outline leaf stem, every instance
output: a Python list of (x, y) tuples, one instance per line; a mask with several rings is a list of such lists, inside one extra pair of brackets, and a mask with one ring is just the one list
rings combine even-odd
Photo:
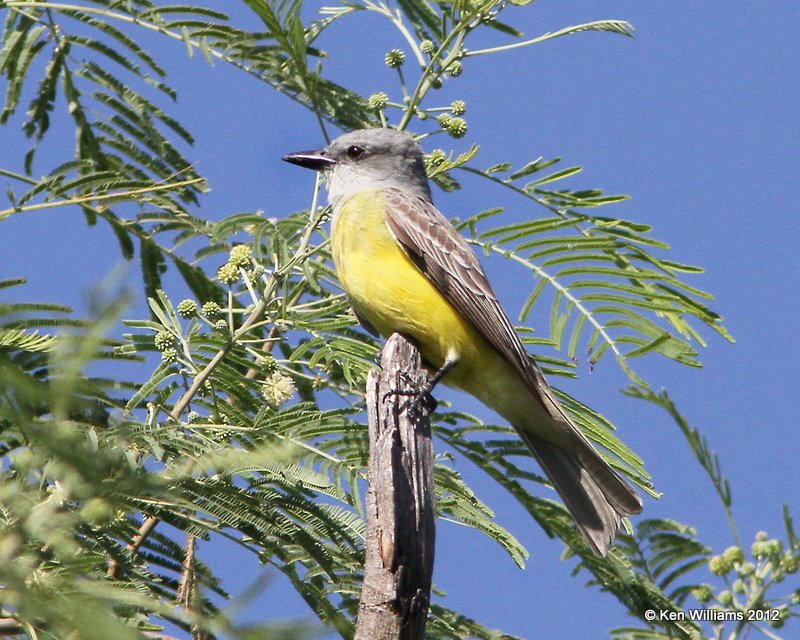
[(8, 170), (0, 168), (0, 176), (4, 176), (12, 178), (17, 180), (22, 181), (34, 186), (38, 184), (36, 180), (27, 176)]
[[(602, 324), (597, 321), (592, 313), (583, 304), (580, 299), (576, 297), (563, 285), (552, 276), (536, 264), (520, 256), (512, 251), (504, 250), (496, 246), (491, 245), (490, 250), (501, 255), (506, 258), (509, 258), (517, 262), (547, 281), (568, 300), (574, 304), (576, 309), (594, 326), (618, 358), (624, 360), (624, 356), (618, 349), (615, 342), (607, 332)], [(485, 248), (485, 245), (473, 239), (466, 238), (467, 242)]]
[(0, 210), (0, 221), (14, 214), (35, 211), (76, 204), (82, 204), (119, 199), (130, 199), (134, 196), (155, 191), (160, 191), (176, 189), (182, 187), (205, 182), (205, 178), (200, 177), (187, 180), (171, 183), (149, 185), (141, 188), (127, 191), (98, 195), (94, 194), (35, 204)]
[(633, 27), (628, 22), (620, 20), (602, 20), (564, 28), (555, 32), (549, 32), (537, 37), (520, 42), (477, 50), (464, 52), (464, 57), (490, 54), (507, 51), (536, 44), (566, 35), (583, 31), (595, 30), (610, 31), (632, 37)]

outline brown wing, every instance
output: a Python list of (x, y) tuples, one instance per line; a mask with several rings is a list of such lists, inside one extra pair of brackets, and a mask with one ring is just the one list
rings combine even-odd
[(510, 362), (537, 400), (553, 419), (551, 426), (575, 434), (574, 449), (565, 450), (532, 433), (520, 429), (520, 434), (548, 475), (568, 507), (592, 548), (604, 555), (613, 540), (622, 516), (642, 512), (642, 502), (638, 495), (607, 463), (566, 414), (533, 358), (526, 351), (491, 287), (477, 258), (467, 242), (429, 201), (390, 188), (386, 190), (388, 227), (409, 255), (452, 305), (462, 313), (500, 354)]
[(494, 348), (511, 363), (542, 405), (552, 412), (557, 411), (566, 422), (570, 423), (534, 361), (521, 342), (514, 328), (500, 304), (475, 254), (466, 241), (432, 203), (419, 197), (409, 196), (397, 189), (387, 188), (385, 192), (387, 200), (387, 223), (390, 231), (421, 270), (436, 286), (450, 303), (463, 314)]

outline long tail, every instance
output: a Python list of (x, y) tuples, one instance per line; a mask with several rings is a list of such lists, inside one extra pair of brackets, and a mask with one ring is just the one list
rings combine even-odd
[(572, 451), (565, 450), (519, 427), (519, 433), (550, 479), (590, 546), (599, 554), (605, 556), (615, 537), (624, 516), (640, 513), (643, 507), (641, 499), (634, 489), (615, 472), (587, 440), (581, 436), (576, 439), (576, 449)]

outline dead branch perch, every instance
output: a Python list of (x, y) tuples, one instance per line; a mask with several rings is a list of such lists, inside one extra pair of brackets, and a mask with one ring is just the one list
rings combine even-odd
[(418, 350), (405, 339), (395, 333), (382, 350), (381, 370), (370, 372), (367, 385), (367, 400), (370, 444), (369, 485), (366, 498), (367, 518), (366, 556), (363, 586), (354, 640), (419, 640), (423, 638), (429, 605), (434, 555), (434, 505), (433, 452), (428, 411), (423, 406), (413, 420), (407, 414), (410, 397), (393, 392), (419, 389), (426, 379)]

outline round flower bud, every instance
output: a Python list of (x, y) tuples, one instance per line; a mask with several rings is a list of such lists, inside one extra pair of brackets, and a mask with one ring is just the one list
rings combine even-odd
[(274, 371), (263, 383), (261, 389), (261, 393), (264, 398), (271, 407), (276, 408), (280, 407), (291, 399), (295, 392), (295, 386), (292, 378), (279, 371)]
[(723, 553), (723, 556), (726, 562), (732, 565), (736, 563), (743, 562), (744, 558), (743, 551), (737, 546), (728, 547)]
[(746, 586), (743, 580), (738, 579), (733, 582), (732, 588), (735, 593), (744, 594), (746, 590)]
[(404, 63), (405, 59), (405, 55), (403, 51), (399, 49), (393, 49), (386, 54), (385, 58), (385, 62), (388, 67), (393, 68), (397, 68), (401, 67)]
[(791, 609), (787, 605), (783, 605), (778, 608), (778, 618), (770, 621), (771, 626), (776, 629), (782, 628), (785, 624), (786, 620), (791, 616)]
[(456, 138), (461, 138), (466, 135), (468, 128), (466, 121), (462, 118), (458, 117), (453, 117), (448, 123), (445, 128), (451, 137)]
[(755, 565), (750, 562), (742, 563), (738, 570), (738, 574), (743, 578), (747, 578), (751, 576), (755, 573)]
[(762, 530), (756, 533), (755, 538), (756, 541), (766, 541), (769, 537), (768, 533), (767, 532)]
[(437, 117), (437, 121), (439, 125), (446, 129), (453, 118), (449, 113), (444, 113)]
[(233, 284), (239, 280), (240, 276), (238, 267), (232, 263), (228, 262), (218, 269), (217, 277), (220, 283), (229, 285)]
[(771, 558), (777, 562), (782, 555), (783, 549), (782, 541), (778, 539), (770, 539), (764, 543), (766, 546), (767, 554)]
[(175, 339), (172, 333), (166, 330), (162, 330), (157, 333), (154, 337), (154, 343), (157, 349), (163, 352), (173, 346)]
[(710, 571), (715, 575), (721, 576), (727, 574), (733, 567), (726, 561), (722, 555), (711, 556), (708, 563)]
[(757, 539), (752, 545), (751, 550), (752, 556), (757, 559), (761, 560), (767, 557), (768, 553), (768, 546), (767, 542), (763, 541)]
[(463, 65), (458, 61), (454, 61), (449, 65), (447, 69), (447, 73), (452, 77), (457, 77), (461, 75), (463, 71)]
[(197, 304), (194, 300), (190, 299), (183, 299), (179, 304), (177, 308), (178, 312), (182, 317), (187, 318), (193, 317), (197, 315), (199, 310)]
[(466, 105), (465, 101), (461, 100), (456, 100), (451, 103), (450, 107), (451, 109), (451, 113), (455, 116), (459, 116), (463, 115), (466, 111)]
[(202, 307), (202, 313), (205, 317), (209, 319), (213, 319), (221, 313), (221, 308), (218, 303), (213, 301), (209, 301), (204, 303)]
[(226, 320), (224, 319), (220, 319), (216, 321), (214, 326), (217, 331), (224, 332), (228, 330), (228, 324)]
[(428, 161), (431, 166), (438, 166), (447, 160), (447, 154), (441, 149), (436, 149), (430, 153), (428, 157)]
[(384, 92), (378, 92), (371, 95), (368, 100), (368, 109), (372, 111), (380, 111), (386, 108), (388, 104), (389, 96)]
[(780, 562), (780, 567), (788, 573), (792, 574), (798, 572), (798, 558), (790, 552), (786, 552), (783, 556)]
[(426, 40), (421, 41), (420, 46), (421, 51), (427, 55), (431, 55), (435, 50), (435, 46), (434, 42), (428, 39), (424, 39)]
[(229, 263), (237, 267), (245, 267), (249, 265), (252, 259), (252, 251), (249, 245), (236, 245), (230, 250)]
[(729, 590), (724, 590), (719, 593), (717, 597), (718, 602), (723, 606), (728, 607), (733, 604), (734, 598), (733, 594)]
[(268, 353), (263, 355), (258, 365), (261, 371), (266, 374), (270, 374), (276, 371), (277, 363), (277, 359), (270, 353)]
[(176, 349), (172, 348), (169, 348), (162, 351), (162, 361), (168, 364), (174, 364), (178, 359), (178, 353)]
[(692, 592), (695, 597), (698, 601), (702, 603), (706, 603), (710, 601), (713, 596), (713, 590), (711, 586), (706, 584), (703, 584), (693, 589)]

